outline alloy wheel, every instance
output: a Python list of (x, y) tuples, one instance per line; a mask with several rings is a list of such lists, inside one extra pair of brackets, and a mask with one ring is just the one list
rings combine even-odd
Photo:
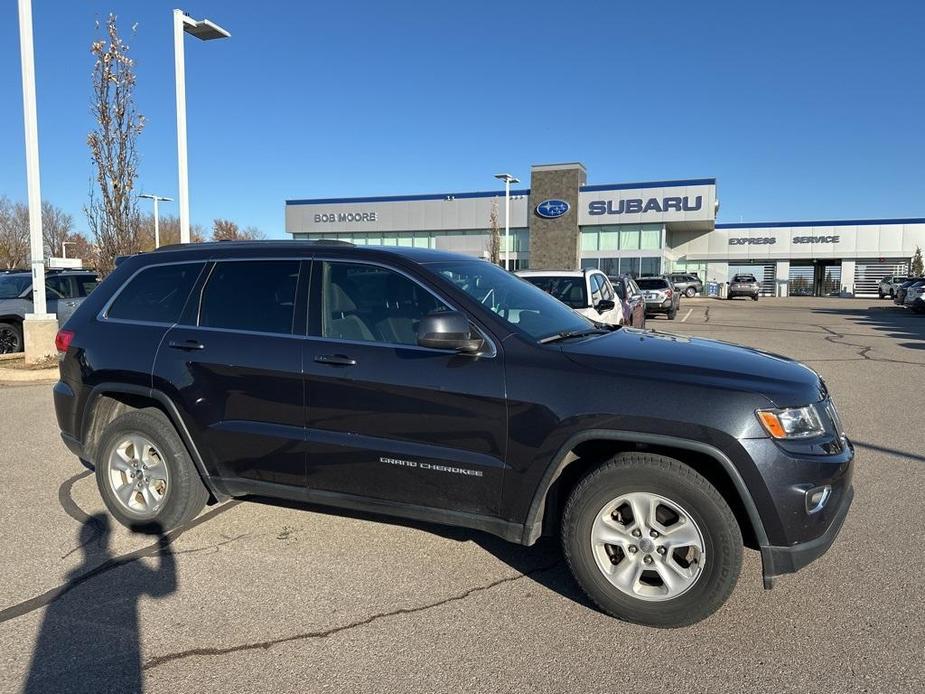
[(140, 519), (149, 519), (155, 517), (163, 505), (168, 492), (169, 474), (163, 456), (155, 445), (145, 437), (139, 434), (129, 434), (121, 439), (113, 448), (108, 460), (107, 476), (114, 496), (125, 511)]
[(4, 354), (17, 352), (21, 351), (19, 336), (15, 329), (10, 326), (0, 327), (0, 353)]
[(607, 503), (596, 516), (591, 531), (592, 552), (597, 566), (611, 584), (626, 595), (648, 601), (661, 601), (676, 598), (691, 589), (702, 575), (706, 557), (703, 534), (692, 516), (679, 504), (661, 495), (648, 492), (631, 492), (623, 495)]

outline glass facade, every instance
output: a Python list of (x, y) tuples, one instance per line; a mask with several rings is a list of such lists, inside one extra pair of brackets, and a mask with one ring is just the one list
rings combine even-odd
[(581, 227), (581, 268), (598, 268), (611, 276), (622, 274), (629, 274), (635, 277), (660, 274), (662, 270), (662, 261), (661, 257), (663, 230), (663, 224), (639, 224), (635, 225), (610, 225)]

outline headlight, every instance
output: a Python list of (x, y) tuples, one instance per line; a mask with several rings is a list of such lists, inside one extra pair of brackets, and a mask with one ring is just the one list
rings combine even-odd
[(756, 414), (766, 431), (775, 439), (796, 439), (807, 438), (823, 434), (824, 430), (821, 420), (814, 406), (810, 405), (806, 407), (781, 409), (758, 410)]

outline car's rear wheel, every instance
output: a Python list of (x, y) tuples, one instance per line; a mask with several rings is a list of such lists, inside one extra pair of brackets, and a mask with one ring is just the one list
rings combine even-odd
[(700, 621), (716, 611), (731, 594), (739, 574), (742, 558), (742, 538), (736, 519), (723, 497), (705, 478), (677, 460), (652, 454), (624, 453), (587, 475), (570, 494), (562, 519), (562, 540), (564, 553), (575, 578), (587, 594), (604, 612), (623, 620), (657, 627), (680, 627)]
[(668, 320), (674, 320), (677, 314), (677, 308), (672, 308), (667, 312), (667, 316)]
[(167, 416), (157, 408), (146, 408), (126, 413), (113, 420), (104, 430), (95, 460), (96, 480), (103, 500), (113, 517), (126, 527), (143, 532), (162, 532), (182, 525), (193, 519), (203, 508), (208, 498), (208, 493), (183, 443)]
[(758, 301), (759, 299), (759, 295), (757, 294), (753, 295), (751, 296), (753, 297), (751, 297), (753, 301)]
[(23, 335), (20, 327), (13, 323), (0, 323), (0, 353), (4, 354), (9, 353), (17, 353), (23, 351)]
[(684, 291), (685, 296), (689, 298), (693, 298), (695, 296), (696, 292), (695, 288), (691, 286), (691, 287), (686, 288), (685, 293)]

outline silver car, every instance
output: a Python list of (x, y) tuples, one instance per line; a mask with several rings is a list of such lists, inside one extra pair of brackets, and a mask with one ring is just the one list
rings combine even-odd
[(912, 277), (901, 275), (894, 275), (883, 278), (879, 283), (878, 290), (879, 298), (883, 299), (887, 297), (894, 298), (896, 290), (900, 284), (901, 284), (913, 278)]
[[(32, 291), (32, 276), (30, 270), (0, 272), (0, 353), (13, 353), (23, 351), (23, 336), (22, 325), (25, 315), (33, 312)], [(46, 309), (48, 313), (57, 314), (59, 325), (63, 325), (80, 304), (98, 284), (99, 278), (95, 272), (78, 270), (55, 270), (51, 269), (46, 271)]]
[(743, 296), (750, 297), (753, 301), (758, 301), (760, 292), (760, 284), (752, 274), (735, 274), (730, 283), (727, 296), (728, 299), (732, 299), (738, 296)]

